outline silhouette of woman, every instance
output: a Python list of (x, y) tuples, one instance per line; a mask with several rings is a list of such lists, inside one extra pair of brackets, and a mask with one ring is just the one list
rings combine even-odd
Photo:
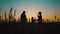
[(26, 14), (25, 13), (27, 12), (23, 11), (23, 13), (21, 15), (21, 22), (26, 22), (27, 21)]

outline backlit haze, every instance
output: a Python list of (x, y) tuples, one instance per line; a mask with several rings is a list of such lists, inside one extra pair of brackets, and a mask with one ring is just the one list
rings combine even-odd
[(16, 8), (16, 18), (20, 17), (21, 13), (25, 10), (26, 11), (26, 15), (28, 19), (32, 17), (32, 16), (36, 19), (37, 19), (37, 15), (40, 10), (42, 12), (42, 16), (44, 20), (49, 19), (50, 20), (54, 20), (54, 17), (56, 14), (57, 18), (60, 18), (60, 0), (0, 0), (0, 15), (4, 16), (4, 13), (6, 10), (7, 14), (8, 17), (8, 14), (11, 8), (13, 8), (13, 12), (12, 12), (14, 15), (14, 11)]

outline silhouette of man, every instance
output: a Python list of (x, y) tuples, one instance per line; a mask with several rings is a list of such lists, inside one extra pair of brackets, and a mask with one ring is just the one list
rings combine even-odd
[(27, 12), (23, 11), (23, 13), (21, 15), (21, 22), (26, 22), (27, 21), (26, 14), (25, 13)]
[(38, 22), (41, 23), (42, 23), (42, 16), (40, 11), (38, 14)]

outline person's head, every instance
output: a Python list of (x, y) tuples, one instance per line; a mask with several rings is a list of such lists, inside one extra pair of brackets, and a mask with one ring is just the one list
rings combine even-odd
[(23, 13), (26, 13), (24, 10)]
[(33, 17), (32, 18), (33, 20)]
[(41, 14), (41, 12), (38, 13)]

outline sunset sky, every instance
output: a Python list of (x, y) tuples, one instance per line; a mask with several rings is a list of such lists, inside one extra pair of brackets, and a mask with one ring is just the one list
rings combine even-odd
[(27, 18), (31, 18), (33, 16), (35, 18), (37, 18), (37, 14), (40, 10), (42, 13), (42, 15), (43, 19), (47, 19), (54, 20), (54, 15), (56, 15), (58, 19), (58, 16), (60, 19), (60, 0), (0, 0), (0, 15), (4, 16), (4, 12), (6, 11), (7, 12), (7, 16), (12, 6), (13, 10), (12, 14), (16, 8), (16, 17), (20, 17), (20, 16), (24, 9), (26, 12)]

